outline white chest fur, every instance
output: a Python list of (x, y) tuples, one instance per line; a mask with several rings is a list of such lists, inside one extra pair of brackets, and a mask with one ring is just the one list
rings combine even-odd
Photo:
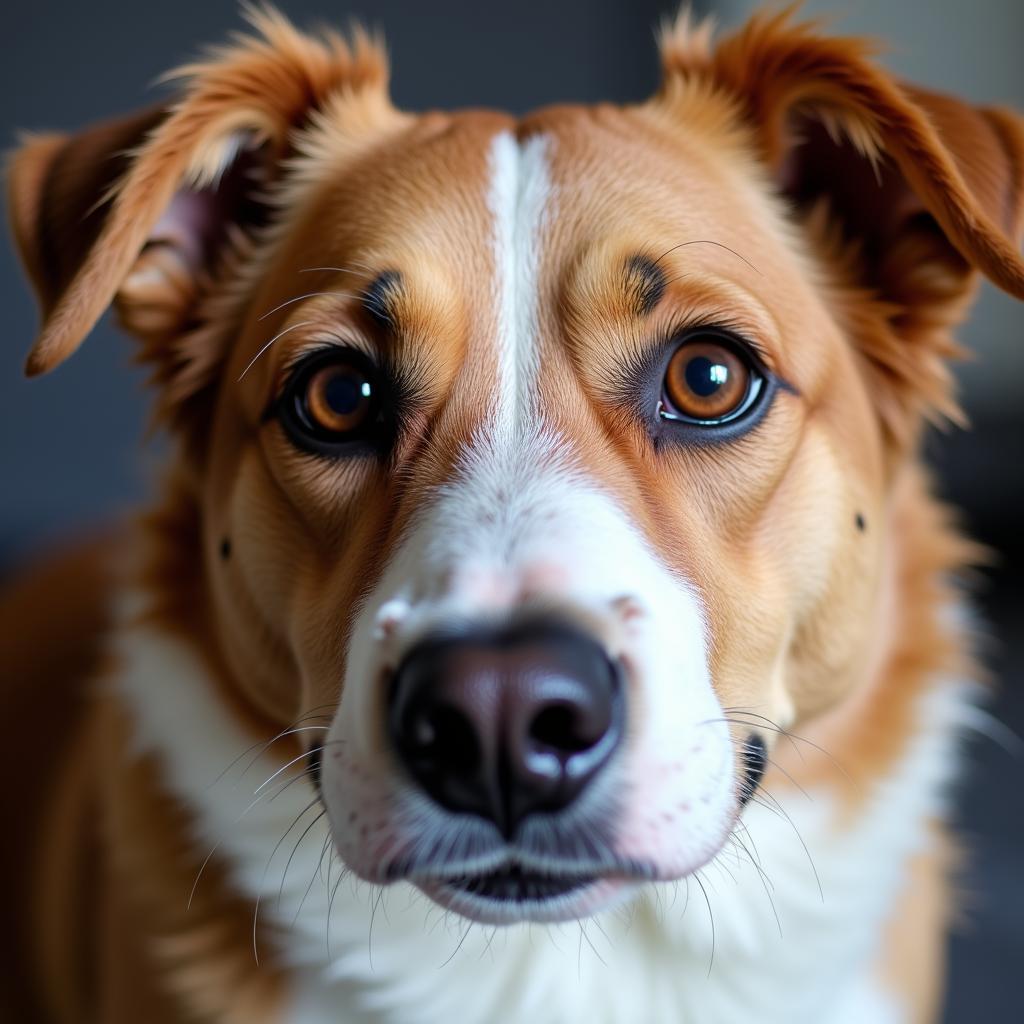
[(942, 793), (956, 763), (956, 738), (971, 691), (963, 685), (946, 684), (931, 691), (918, 711), (921, 728), (896, 769), (847, 829), (837, 831), (827, 793), (783, 796), (786, 816), (751, 803), (735, 842), (693, 880), (650, 889), (627, 905), (582, 924), (493, 929), (452, 918), (406, 884), (378, 890), (341, 873), (325, 856), (326, 824), (307, 779), (293, 778), (271, 751), (242, 756), (230, 771), (224, 770), (255, 742), (217, 698), (198, 660), (183, 643), (152, 629), (134, 628), (123, 631), (117, 689), (136, 717), (138, 750), (155, 752), (163, 763), (167, 785), (192, 809), (199, 849), (216, 848), (242, 891), (259, 900), (259, 920), (279, 933), (279, 947), (295, 970), (290, 1024), (349, 1022), (562, 1024), (641, 1021), (740, 1024), (744, 1022), (900, 1021), (898, 1008), (870, 983), (870, 965), (908, 858), (926, 842), (926, 822), (942, 812)]

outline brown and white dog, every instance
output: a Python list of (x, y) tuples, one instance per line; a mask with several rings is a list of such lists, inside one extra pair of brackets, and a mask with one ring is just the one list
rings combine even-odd
[(68, 137), (33, 137), (12, 159), (9, 196), (18, 245), (44, 311), (28, 372), (48, 372), (73, 353), (111, 302), (152, 367), (160, 420), (178, 442), (159, 498), (134, 537), (75, 552), (21, 583), (5, 598), (5, 778), (21, 778), (13, 819), (33, 843), (4, 844), (4, 879), (17, 913), (5, 1019), (73, 1021), (359, 1022), (889, 1022), (931, 1020), (938, 1006), (950, 892), (944, 797), (974, 689), (955, 576), (973, 554), (931, 495), (917, 456), (924, 423), (957, 414), (946, 363), (980, 273), (1024, 297), (1024, 264), (1014, 243), (1024, 215), (1024, 126), (1013, 113), (977, 108), (894, 81), (856, 40), (828, 38), (785, 15), (762, 16), (719, 42), (683, 18), (663, 36), (661, 89), (640, 106), (552, 107), (519, 119), (492, 112), (405, 114), (388, 102), (385, 57), (371, 38), (305, 37), (274, 12), (261, 12), (249, 37), (182, 71), (178, 102)]

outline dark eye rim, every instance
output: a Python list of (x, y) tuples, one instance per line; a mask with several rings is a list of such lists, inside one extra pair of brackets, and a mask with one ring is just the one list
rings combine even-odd
[[(282, 388), (264, 414), (265, 422), (276, 418), (290, 442), (299, 449), (311, 454), (332, 459), (365, 455), (379, 455), (391, 446), (397, 425), (394, 417), (388, 415), (388, 410), (396, 408), (397, 389), (392, 375), (357, 348), (342, 344), (328, 344), (303, 355), (289, 368)], [(339, 433), (326, 430), (310, 417), (303, 401), (304, 390), (315, 374), (327, 367), (340, 364), (359, 368), (374, 384), (370, 411), (364, 423), (352, 430)]]
[[(784, 381), (769, 369), (754, 343), (732, 328), (716, 324), (695, 324), (671, 333), (647, 355), (644, 366), (633, 373), (635, 381), (639, 376), (639, 398), (642, 414), (655, 445), (707, 446), (724, 444), (737, 440), (751, 431), (763, 420), (780, 388), (790, 390)], [(712, 339), (735, 354), (748, 367), (750, 378), (746, 395), (736, 410), (720, 418), (707, 420), (690, 417), (666, 405), (665, 378), (670, 361), (680, 349), (690, 342)]]

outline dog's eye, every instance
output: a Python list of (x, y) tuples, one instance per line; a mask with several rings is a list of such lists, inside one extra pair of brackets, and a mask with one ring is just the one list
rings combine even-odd
[(684, 339), (670, 359), (665, 374), (659, 413), (662, 419), (706, 426), (715, 426), (733, 421), (751, 408), (760, 394), (764, 379), (739, 346), (716, 334), (700, 333)]
[(286, 432), (294, 443), (322, 454), (333, 454), (354, 442), (373, 440), (381, 422), (381, 400), (384, 387), (379, 374), (366, 357), (354, 350), (339, 349), (317, 352), (302, 361), (293, 371), (279, 400), (278, 413)]
[(348, 434), (360, 428), (372, 413), (375, 397), (375, 389), (368, 376), (361, 368), (342, 362), (323, 367), (311, 375), (300, 398), (302, 409), (311, 424), (318, 430), (335, 435)]

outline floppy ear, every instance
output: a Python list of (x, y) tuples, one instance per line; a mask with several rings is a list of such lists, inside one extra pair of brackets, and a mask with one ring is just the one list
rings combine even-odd
[[(29, 375), (51, 370), (75, 351), (111, 302), (116, 302), (122, 324), (147, 342), (147, 356), (173, 364), (156, 370), (166, 381), (181, 373), (199, 375), (203, 371), (169, 344), (194, 318), (198, 301), (232, 249), (237, 250), (270, 213), (267, 196), (293, 149), (295, 132), (333, 97), (364, 89), (373, 91), (386, 104), (386, 60), (381, 50), (359, 32), (352, 46), (330, 33), (317, 40), (301, 34), (272, 9), (248, 13), (260, 37), (245, 37), (176, 73), (186, 83), (179, 102), (95, 127), (71, 138), (53, 135), (30, 138), (12, 158), (9, 171), (9, 199), (15, 239), (41, 305), (43, 326), (26, 362)], [(214, 358), (208, 353), (197, 357), (200, 363)]]
[(708, 27), (691, 28), (684, 16), (663, 37), (663, 102), (685, 105), (698, 84), (727, 98), (734, 117), (819, 248), (848, 287), (832, 297), (863, 352), (884, 426), (893, 439), (904, 445), (916, 439), (922, 414), (957, 415), (945, 358), (957, 352), (949, 332), (962, 318), (975, 289), (978, 270), (1008, 293), (1024, 298), (1024, 264), (1017, 243), (1024, 220), (1024, 122), (1011, 111), (981, 108), (898, 82), (871, 60), (870, 47), (861, 40), (822, 37), (815, 24), (794, 24), (789, 11), (755, 17), (743, 29), (713, 45)]

